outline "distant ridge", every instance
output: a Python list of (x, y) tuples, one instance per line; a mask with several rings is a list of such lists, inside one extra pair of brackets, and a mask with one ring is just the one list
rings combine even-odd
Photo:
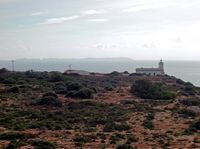
[(42, 58), (44, 59), (36, 58), (32, 58), (28, 59), (30, 58), (22, 59), (16, 59), (16, 61), (90, 61), (95, 62), (95, 61), (99, 62), (101, 61), (105, 61), (109, 62), (111, 61), (115, 62), (113, 61), (129, 62), (134, 61), (133, 59), (126, 57), (116, 57), (112, 58), (113, 57), (109, 58)]
[(81, 60), (90, 61), (133, 61), (133, 59), (125, 57), (118, 57), (114, 58), (85, 58)]

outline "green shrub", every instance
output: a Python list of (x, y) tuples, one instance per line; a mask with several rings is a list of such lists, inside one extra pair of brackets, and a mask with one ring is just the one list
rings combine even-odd
[(117, 148), (115, 149), (135, 149), (129, 144), (125, 144), (117, 146)]
[(131, 126), (126, 123), (121, 123), (123, 124), (116, 124), (115, 126), (115, 130), (122, 131), (130, 130), (131, 128)]
[(200, 120), (197, 121), (190, 125), (188, 129), (185, 131), (190, 132), (196, 132), (200, 130)]
[(110, 144), (116, 144), (116, 142), (121, 140), (126, 138), (125, 137), (123, 134), (116, 133), (114, 134), (110, 137)]
[(56, 85), (55, 83), (54, 91), (58, 94), (66, 94), (67, 93), (67, 89), (64, 83), (57, 83)]
[(145, 121), (143, 122), (143, 126), (147, 129), (154, 129), (154, 126), (152, 121), (154, 118), (154, 113), (149, 113), (146, 117)]
[(109, 74), (107, 75), (114, 76), (119, 76), (121, 74), (119, 72), (115, 71), (114, 71)]
[(20, 93), (20, 91), (19, 87), (15, 86), (13, 87), (12, 87), (7, 91), (10, 93)]
[(11, 78), (8, 78), (2, 81), (1, 82), (1, 83), (6, 84), (15, 84), (17, 82), (15, 80)]
[(148, 120), (153, 120), (155, 115), (154, 113), (149, 113), (146, 118)]
[(29, 134), (26, 134), (14, 132), (9, 132), (5, 133), (1, 133), (0, 136), (0, 140), (11, 140), (22, 139), (26, 139), (34, 137), (33, 136)]
[(7, 73), (9, 71), (5, 68), (1, 68), (0, 70), (0, 74), (5, 73)]
[(124, 105), (129, 105), (134, 104), (132, 105), (137, 104), (137, 102), (133, 100), (121, 100), (120, 103)]
[(43, 96), (43, 98), (49, 96), (51, 96), (57, 98), (59, 97), (54, 93), (52, 92), (46, 92), (48, 93), (43, 94), (42, 98)]
[(184, 87), (184, 91), (190, 95), (195, 95), (196, 93), (195, 87), (192, 83), (188, 82), (187, 82), (183, 85), (186, 85)]
[(73, 140), (74, 141), (76, 146), (82, 146), (84, 144), (88, 142), (91, 142), (95, 140), (96, 138), (96, 136), (90, 135), (92, 136), (88, 135), (81, 136), (83, 135), (76, 134), (76, 135)]
[(51, 73), (50, 77), (48, 81), (52, 82), (56, 82), (63, 81), (65, 80), (65, 76), (60, 73), (56, 72), (51, 72), (52, 74)]
[(197, 99), (192, 99), (188, 98), (188, 99), (178, 101), (182, 104), (188, 106), (200, 106), (200, 99), (196, 98)]
[(69, 97), (74, 98), (76, 97), (76, 91), (68, 91), (65, 97)]
[(78, 92), (76, 92), (75, 96), (79, 98), (86, 99), (87, 98), (89, 98), (87, 99), (92, 98), (93, 92), (91, 89), (85, 88), (80, 89)]
[(185, 83), (184, 81), (180, 79), (176, 79), (176, 83), (182, 85), (186, 84)]
[(3, 149), (19, 149), (23, 144), (23, 142), (14, 140), (13, 140)]
[(114, 89), (113, 85), (107, 83), (106, 85), (105, 83), (104, 90), (109, 91), (113, 91)]
[(62, 106), (62, 102), (58, 100), (59, 99), (54, 96), (45, 96), (43, 97), (42, 98), (37, 100), (36, 103), (38, 105), (47, 105), (57, 107), (61, 107)]
[(106, 123), (103, 130), (105, 132), (113, 132), (114, 130), (114, 124), (112, 123)]
[(130, 144), (138, 141), (138, 137), (137, 139), (136, 136), (132, 134), (127, 134), (127, 144)]
[(132, 85), (131, 89), (131, 93), (132, 93), (139, 97), (146, 99), (156, 99), (163, 100), (174, 99), (176, 97), (175, 93), (171, 92), (173, 91), (166, 90), (163, 86), (162, 88), (162, 84), (158, 83), (153, 83), (147, 80), (141, 79), (143, 80), (136, 80), (134, 84)]
[(192, 117), (196, 117), (196, 113), (191, 110), (187, 109), (182, 109), (178, 111), (179, 116), (183, 117), (184, 118)]
[(106, 123), (103, 130), (105, 132), (113, 132), (115, 130), (119, 131), (123, 131), (130, 130), (131, 129), (131, 125), (130, 127), (127, 123), (122, 123), (118, 124), (114, 123)]
[(154, 126), (152, 122), (153, 121), (145, 120), (143, 124), (143, 126), (147, 129), (154, 129)]
[(33, 70), (29, 70), (25, 72), (25, 75), (29, 78), (37, 78), (38, 77), (37, 72), (34, 72)]
[(83, 88), (77, 91), (69, 91), (66, 95), (66, 97), (78, 98), (83, 99), (87, 99), (92, 98), (94, 92), (93, 91), (93, 90), (87, 88)]
[(48, 141), (42, 140), (36, 140), (32, 142), (32, 147), (33, 145), (35, 149), (56, 149), (56, 144)]
[(72, 83), (67, 84), (67, 91), (79, 91), (83, 86), (81, 84), (74, 82), (70, 82)]

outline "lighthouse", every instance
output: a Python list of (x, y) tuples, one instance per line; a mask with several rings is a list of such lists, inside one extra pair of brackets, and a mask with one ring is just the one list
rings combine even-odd
[(163, 63), (162, 58), (159, 63), (159, 68), (161, 71), (163, 75), (164, 73), (164, 61)]
[(158, 64), (158, 68), (136, 68), (136, 73), (139, 74), (144, 74), (152, 76), (163, 75), (165, 74), (164, 69), (164, 62), (162, 60), (162, 58)]

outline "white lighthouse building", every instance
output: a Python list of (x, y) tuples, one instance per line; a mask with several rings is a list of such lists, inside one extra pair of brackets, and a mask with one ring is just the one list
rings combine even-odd
[(160, 75), (164, 75), (165, 74), (164, 71), (164, 64), (162, 60), (161, 59), (158, 65), (158, 68), (136, 68), (136, 73), (139, 74), (144, 74), (152, 76)]

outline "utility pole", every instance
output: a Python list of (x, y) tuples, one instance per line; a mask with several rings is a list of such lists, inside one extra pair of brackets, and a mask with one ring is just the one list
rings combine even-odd
[(71, 71), (71, 67), (72, 67), (70, 63), (69, 67), (69, 71)]
[(15, 66), (14, 65), (15, 61), (13, 60), (11, 61), (12, 65), (12, 69), (13, 73), (15, 70)]

